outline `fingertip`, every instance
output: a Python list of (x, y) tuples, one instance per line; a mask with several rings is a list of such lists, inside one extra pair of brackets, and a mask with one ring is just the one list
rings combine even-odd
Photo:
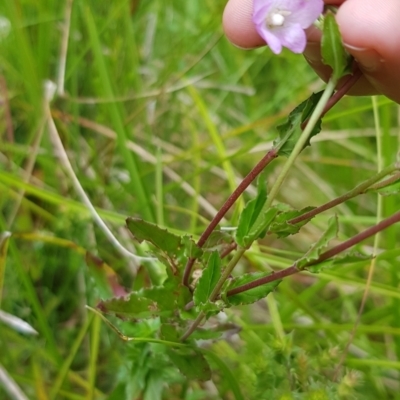
[(223, 25), (226, 36), (235, 46), (245, 49), (249, 49), (265, 45), (265, 43), (256, 31), (252, 20), (253, 6), (253, 0), (230, 0), (226, 6), (223, 15)]

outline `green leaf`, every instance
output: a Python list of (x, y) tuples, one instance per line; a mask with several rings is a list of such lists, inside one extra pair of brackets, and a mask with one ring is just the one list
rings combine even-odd
[(340, 32), (335, 17), (332, 13), (327, 13), (324, 18), (323, 27), (323, 32), (321, 42), (321, 51), (323, 62), (331, 67), (333, 71), (333, 77), (337, 79), (351, 72), (351, 63), (352, 59), (351, 57), (344, 48)]
[(310, 218), (296, 224), (291, 224), (287, 221), (289, 221), (310, 211), (314, 209), (315, 207), (308, 206), (300, 210), (287, 210), (281, 212), (277, 215), (272, 223), (269, 228), (269, 233), (275, 233), (279, 238), (286, 237), (298, 233), (301, 228), (309, 222), (313, 218)]
[(207, 265), (204, 269), (197, 285), (194, 292), (193, 300), (195, 305), (197, 306), (208, 303), (209, 298), (215, 286), (219, 280), (221, 276), (221, 260), (219, 256), (218, 252), (214, 251), (210, 257)]
[(270, 293), (280, 284), (281, 280), (277, 280), (257, 287), (241, 293), (226, 297), (226, 294), (228, 291), (246, 284), (253, 281), (269, 275), (262, 272), (253, 273), (245, 274), (230, 281), (229, 286), (228, 284), (224, 290), (224, 294), (221, 296), (230, 306), (239, 305), (251, 304), (265, 297)]
[(371, 260), (373, 256), (371, 255), (367, 255), (356, 252), (350, 252), (352, 253), (342, 254), (338, 255), (333, 258), (312, 266), (307, 267), (303, 268), (312, 273), (318, 273), (324, 270), (330, 269), (338, 266)]
[(163, 229), (156, 225), (143, 220), (142, 219), (129, 217), (126, 221), (127, 227), (139, 243), (146, 241), (152, 244), (164, 252), (170, 257), (176, 257), (180, 254), (182, 242), (180, 237), (171, 233), (167, 230)]
[(182, 349), (167, 349), (167, 353), (173, 363), (177, 366), (180, 371), (187, 379), (191, 380), (195, 380), (206, 381), (211, 379), (211, 370), (207, 361), (203, 355), (199, 352), (194, 350)]
[(141, 289), (137, 294), (147, 299), (152, 301), (155, 306), (156, 304), (159, 311), (170, 311), (174, 310), (177, 306), (176, 302), (177, 298), (173, 292), (170, 288), (160, 287), (150, 287), (152, 288)]
[(247, 248), (255, 240), (264, 236), (267, 229), (277, 213), (276, 208), (263, 209), (267, 200), (266, 182), (265, 175), (263, 174), (259, 176), (257, 188), (258, 188), (258, 193), (255, 199), (250, 200), (246, 205), (240, 216), (238, 226), (236, 233), (236, 242), (242, 247)]
[[(320, 98), (322, 95), (323, 91), (314, 93), (306, 100), (299, 105), (289, 114), (287, 122), (277, 127), (279, 135), (277, 139), (274, 142), (274, 148), (278, 149), (278, 155), (289, 156), (297, 142), (302, 132), (301, 128), (301, 124), (307, 120), (311, 115)], [(309, 138), (303, 149), (310, 145), (310, 139), (321, 131), (321, 118), (315, 126), (310, 134)]]
[(205, 250), (211, 251), (220, 249), (220, 248), (225, 246), (231, 244), (234, 240), (232, 236), (229, 232), (218, 230), (214, 230), (211, 234), (202, 248)]
[(327, 246), (331, 240), (337, 237), (338, 233), (338, 219), (336, 215), (335, 215), (329, 219), (328, 223), (328, 227), (324, 233), (317, 242), (312, 245), (305, 255), (296, 262), (296, 265), (299, 270), (308, 269), (308, 267), (303, 267), (310, 262), (318, 259), (320, 255)]
[(190, 236), (186, 235), (185, 234), (182, 238), (182, 243), (184, 247), (184, 254), (186, 258), (196, 258), (196, 259), (201, 257), (203, 253), (202, 249), (196, 244)]
[(163, 311), (157, 302), (145, 297), (136, 292), (132, 292), (128, 297), (115, 298), (108, 300), (102, 301), (96, 306), (100, 311), (114, 314), (119, 317), (134, 319), (153, 318), (163, 314), (168, 314), (168, 312)]
[(197, 328), (192, 334), (191, 336), (190, 336), (192, 340), (209, 340), (218, 339), (224, 332), (224, 330), (217, 329), (213, 329)]
[(179, 342), (181, 334), (179, 332), (176, 326), (172, 324), (164, 323), (162, 323), (160, 329), (160, 338), (163, 340), (173, 342)]

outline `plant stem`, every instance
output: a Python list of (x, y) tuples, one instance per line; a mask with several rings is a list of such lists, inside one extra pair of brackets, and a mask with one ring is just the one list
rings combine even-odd
[(345, 82), (333, 95), (329, 100), (326, 105), (321, 116), (322, 117), (342, 98), (359, 79), (362, 75), (362, 73), (357, 64), (355, 64), (354, 70), (352, 75), (350, 75), (348, 79)]
[[(270, 208), (290, 168), (293, 164), (296, 158), (303, 149), (314, 127), (318, 121), (327, 103), (333, 92), (336, 85), (336, 79), (331, 78), (326, 88), (314, 110), (307, 124), (288, 159), (285, 163), (273, 186), (264, 206), (264, 210)], [(278, 149), (272, 148), (266, 155), (246, 177), (228, 199), (201, 236), (197, 244), (201, 248), (207, 239), (218, 223), (241, 194), (247, 187), (272, 160), (278, 156)], [(238, 262), (245, 252), (247, 248), (240, 248), (231, 259), (213, 290), (209, 298), (210, 301), (214, 301), (218, 296), (221, 289), (224, 283), (231, 273)], [(181, 340), (186, 340), (202, 321), (204, 316), (202, 311), (182, 337)], [(186, 265), (183, 278), (183, 284), (188, 286), (190, 273), (196, 258), (189, 258)], [(295, 271), (290, 273), (298, 272), (295, 266)], [(275, 277), (273, 280), (280, 279)]]
[[(270, 162), (278, 156), (276, 148), (272, 148), (247, 175), (231, 195), (225, 202), (198, 240), (197, 244), (201, 249), (215, 228), (239, 197), (246, 189), (257, 177)], [(185, 267), (183, 278), (183, 283), (185, 286), (189, 286), (189, 280), (192, 268), (196, 258), (189, 258)]]
[[(320, 117), (321, 118), (342, 98), (359, 79), (363, 74), (356, 63), (352, 75), (349, 75), (347, 79), (344, 83), (332, 96), (328, 101), (324, 108), (322, 113)], [(308, 119), (301, 124), (301, 128), (304, 130), (310, 120)]]
[(186, 340), (196, 329), (200, 324), (204, 318), (205, 317), (205, 313), (203, 311), (201, 312), (200, 312), (196, 319), (189, 328), (182, 336), (180, 339), (182, 342)]
[(234, 268), (243, 255), (247, 249), (245, 248), (239, 248), (224, 270), (221, 276), (221, 277), (215, 286), (209, 298), (210, 301), (214, 301), (217, 298), (222, 287), (225, 282), (231, 274)]
[[(378, 190), (390, 185), (391, 184), (400, 180), (400, 172), (393, 175), (389, 178), (370, 187), (367, 191), (371, 190)], [(397, 166), (398, 170), (400, 167), (400, 163), (398, 167)]]
[[(314, 216), (338, 205), (348, 200), (366, 192), (368, 188), (372, 186), (372, 185), (399, 168), (399, 166), (393, 165), (385, 168), (377, 174), (372, 177), (366, 181), (355, 187), (355, 188), (341, 196), (322, 205), (293, 219), (287, 222), (294, 225), (306, 220), (313, 218)], [(381, 183), (382, 184), (386, 183), (383, 187), (390, 183), (393, 181), (393, 177)]]
[[(246, 250), (245, 248), (239, 248), (224, 270), (220, 278), (216, 284), (214, 288), (209, 297), (209, 301), (213, 301), (216, 300), (223, 285), (230, 275), (236, 265)], [(181, 342), (182, 341), (186, 340), (194, 331), (202, 321), (205, 316), (205, 314), (202, 310), (199, 314), (196, 319), (189, 328), (184, 334), (181, 338)]]
[(328, 83), (306, 126), (302, 133), (293, 150), (281, 170), (268, 196), (264, 209), (270, 208), (282, 184), (294, 162), (297, 157), (303, 149), (314, 127), (320, 118), (333, 92), (336, 85), (336, 79), (331, 78)]
[(227, 296), (231, 296), (257, 287), (283, 278), (294, 274), (300, 272), (310, 266), (316, 265), (333, 257), (366, 239), (372, 236), (394, 224), (400, 222), (400, 211), (399, 211), (386, 219), (360, 233), (340, 244), (325, 252), (318, 257), (318, 259), (311, 261), (303, 266), (301, 270), (297, 268), (296, 263), (289, 267), (283, 270), (253, 281), (241, 286), (235, 288), (227, 292)]

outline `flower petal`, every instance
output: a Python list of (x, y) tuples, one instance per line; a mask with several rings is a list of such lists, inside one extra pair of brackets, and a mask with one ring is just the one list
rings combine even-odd
[[(277, 54), (281, 52), (283, 46), (287, 47), (292, 51), (296, 53), (302, 53), (306, 45), (306, 36), (304, 30), (310, 26), (319, 16), (323, 12), (324, 0), (253, 0), (253, 20), (256, 30), (267, 43), (273, 52)], [(280, 16), (283, 24), (270, 22)]]
[(306, 35), (302, 27), (298, 24), (288, 24), (285, 26), (278, 30), (276, 30), (275, 35), (280, 41), (283, 46), (289, 48), (292, 52), (297, 53), (301, 53), (304, 51), (306, 44)]
[(320, 15), (323, 11), (324, 4), (323, 0), (287, 0), (287, 6), (292, 13), (287, 17), (287, 21), (293, 23), (298, 23), (304, 29), (310, 27), (313, 23)]

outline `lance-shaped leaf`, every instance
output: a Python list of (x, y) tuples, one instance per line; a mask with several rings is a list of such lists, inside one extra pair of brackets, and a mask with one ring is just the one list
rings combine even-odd
[(313, 218), (309, 218), (296, 224), (289, 223), (289, 221), (310, 211), (315, 208), (310, 206), (299, 210), (286, 210), (279, 213), (271, 224), (269, 228), (269, 233), (275, 233), (279, 238), (284, 237), (298, 233), (301, 228), (302, 227), (309, 222)]
[[(287, 122), (277, 127), (279, 135), (277, 139), (274, 142), (274, 148), (278, 149), (278, 155), (289, 156), (297, 142), (302, 132), (301, 128), (301, 124), (309, 119), (319, 100), (322, 95), (323, 91), (316, 93), (314, 93), (306, 100), (299, 105), (289, 114)], [(320, 119), (313, 129), (306, 144), (305, 144), (304, 148), (310, 145), (310, 138), (321, 132), (321, 121)]]
[(211, 370), (207, 361), (203, 355), (199, 352), (192, 349), (167, 349), (167, 353), (173, 363), (177, 366), (180, 371), (187, 379), (192, 380), (196, 380), (205, 381), (211, 379)]
[(269, 275), (262, 272), (253, 273), (245, 274), (230, 281), (228, 285), (224, 288), (224, 292), (221, 296), (229, 306), (251, 304), (265, 297), (270, 293), (280, 284), (281, 280), (277, 280), (240, 293), (229, 296), (227, 296), (227, 292), (233, 289), (244, 285), (266, 276)]
[(351, 67), (352, 59), (351, 57), (344, 48), (340, 32), (335, 17), (332, 13), (327, 13), (324, 18), (323, 27), (323, 32), (321, 42), (321, 54), (324, 63), (332, 68), (333, 72), (333, 77), (337, 79), (351, 72)]
[(236, 242), (242, 247), (247, 248), (255, 240), (264, 236), (266, 231), (273, 220), (278, 211), (274, 208), (265, 209), (265, 205), (267, 200), (266, 179), (264, 173), (259, 177), (257, 186), (258, 190), (256, 198), (249, 201), (246, 205), (240, 216), (238, 226), (236, 233)]
[(208, 261), (207, 265), (203, 270), (202, 274), (195, 289), (193, 299), (195, 305), (198, 306), (207, 304), (210, 296), (217, 283), (221, 277), (221, 260), (219, 256), (218, 252), (214, 251), (211, 255)]
[(329, 219), (328, 223), (328, 227), (324, 233), (317, 242), (312, 245), (305, 255), (296, 262), (296, 265), (299, 270), (308, 269), (305, 265), (315, 260), (317, 260), (323, 251), (328, 245), (331, 240), (337, 237), (338, 233), (338, 220), (336, 215), (335, 215)]

